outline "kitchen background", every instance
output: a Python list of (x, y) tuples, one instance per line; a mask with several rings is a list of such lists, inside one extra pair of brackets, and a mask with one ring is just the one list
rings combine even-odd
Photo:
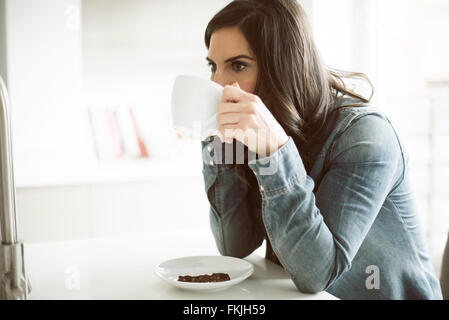
[[(186, 73), (209, 77), (203, 38), (205, 27), (213, 15), (230, 0), (0, 0), (0, 72), (8, 87), (11, 100), (19, 237), (29, 243), (105, 237), (169, 230), (204, 230), (209, 228), (209, 205), (204, 191), (200, 144), (182, 138), (172, 131), (169, 108), (171, 88), (176, 75)], [(411, 173), (424, 229), (436, 271), (440, 272), (441, 257), (449, 230), (449, 69), (449, 1), (443, 0), (301, 0), (309, 15), (319, 48), (328, 65), (340, 69), (365, 72), (375, 85), (374, 102), (387, 113), (404, 141), (410, 156)]]

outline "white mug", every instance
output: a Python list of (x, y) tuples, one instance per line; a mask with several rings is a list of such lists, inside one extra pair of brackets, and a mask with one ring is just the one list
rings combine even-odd
[(213, 81), (196, 76), (188, 75), (181, 75), (176, 78), (173, 88), (171, 98), (171, 112), (173, 125), (174, 129), (190, 139), (199, 139), (204, 140), (211, 136), (218, 135), (218, 131), (216, 127), (216, 121), (217, 107), (222, 97), (223, 87)]

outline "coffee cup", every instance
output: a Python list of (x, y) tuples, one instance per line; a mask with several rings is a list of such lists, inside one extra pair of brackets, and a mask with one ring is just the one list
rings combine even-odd
[(211, 136), (218, 135), (218, 131), (216, 127), (216, 123), (217, 107), (221, 99), (223, 91), (223, 87), (211, 80), (191, 75), (179, 75), (175, 80), (171, 97), (171, 113), (173, 126), (175, 130), (187, 138), (205, 140)]

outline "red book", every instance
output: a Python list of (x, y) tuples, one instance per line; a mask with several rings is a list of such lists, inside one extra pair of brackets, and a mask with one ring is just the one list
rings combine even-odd
[(138, 144), (140, 152), (140, 156), (145, 158), (149, 156), (148, 155), (145, 146), (141, 137), (139, 133), (134, 115), (132, 108), (130, 106), (129, 111), (132, 122), (135, 134)]

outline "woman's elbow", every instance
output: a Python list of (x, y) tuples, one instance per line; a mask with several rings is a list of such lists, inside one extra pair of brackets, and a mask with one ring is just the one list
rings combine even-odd
[(324, 280), (316, 279), (307, 279), (300, 281), (293, 279), (293, 281), (298, 290), (303, 293), (310, 294), (316, 294), (326, 290), (328, 286), (326, 282)]
[(298, 289), (303, 293), (307, 293), (314, 294), (325, 291), (335, 283), (346, 271), (350, 269), (351, 265), (350, 263), (345, 263), (339, 268), (335, 266), (325, 269), (320, 269), (316, 268), (313, 270), (309, 269), (308, 272), (302, 272), (302, 274), (306, 274), (309, 276), (293, 278), (292, 279)]
[[(316, 266), (313, 268), (306, 268), (299, 271), (297, 270), (292, 278), (295, 285), (302, 293), (314, 294), (325, 291), (334, 283), (336, 282), (343, 272), (335, 273), (335, 266), (329, 266), (329, 268), (320, 268)], [(341, 268), (344, 270), (347, 268)]]
[(315, 282), (317, 283), (308, 283), (305, 285), (300, 285), (302, 286), (297, 288), (303, 293), (312, 294), (316, 294), (326, 290), (326, 286), (321, 283)]

